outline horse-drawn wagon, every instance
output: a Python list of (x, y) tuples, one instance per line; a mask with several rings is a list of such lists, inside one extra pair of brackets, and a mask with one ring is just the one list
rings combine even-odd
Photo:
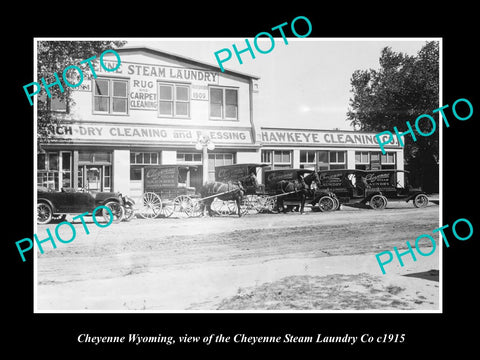
[(265, 187), (265, 192), (268, 197), (265, 203), (265, 208), (271, 211), (287, 211), (296, 208), (303, 214), (305, 202), (313, 200), (313, 196), (317, 181), (317, 175), (313, 170), (288, 168), (290, 169), (267, 170), (264, 175)]
[(195, 187), (189, 187), (187, 179), (191, 170), (196, 168), (195, 166), (173, 165), (158, 165), (145, 168), (144, 181), (144, 191), (138, 212), (143, 218), (168, 217), (175, 213), (179, 217), (189, 217), (198, 215), (198, 206), (194, 199), (198, 197)]
[[(244, 191), (244, 195), (241, 202), (241, 214), (253, 214), (257, 213), (263, 209), (266, 197), (264, 185), (258, 183), (259, 170), (266, 166), (265, 164), (253, 163), (244, 163), (240, 164), (217, 166), (215, 169), (215, 180), (221, 182), (226, 183), (231, 182), (236, 183), (240, 182)], [(217, 198), (211, 204), (213, 210), (222, 215), (228, 215), (237, 212), (237, 207), (235, 202), (231, 200), (221, 200)]]

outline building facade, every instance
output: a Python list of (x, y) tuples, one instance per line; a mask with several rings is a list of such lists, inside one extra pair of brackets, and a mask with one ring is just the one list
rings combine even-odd
[[(146, 167), (162, 164), (194, 165), (195, 171), (190, 171), (187, 185), (198, 187), (208, 179), (213, 180), (215, 166), (239, 163), (264, 163), (273, 169), (289, 167), (320, 169), (356, 168), (361, 169), (392, 168), (403, 169), (403, 148), (396, 142), (389, 144), (387, 155), (382, 155), (373, 133), (300, 129), (282, 129), (255, 127), (262, 120), (255, 118), (254, 99), (258, 94), (257, 85), (258, 77), (233, 71), (221, 72), (214, 66), (149, 48), (122, 48), (116, 50), (121, 58), (121, 65), (114, 71), (107, 71), (97, 62), (94, 66), (97, 77), (83, 82), (81, 86), (74, 89), (71, 104), (61, 104), (52, 99), (51, 103), (52, 111), (63, 121), (50, 129), (57, 142), (41, 144), (37, 159), (37, 185), (60, 190), (64, 188), (84, 188), (94, 191), (119, 191), (135, 197), (143, 193), (144, 173)], [(115, 69), (118, 63), (114, 55), (103, 57), (106, 68)], [(213, 146), (199, 146), (199, 139), (208, 139)]]

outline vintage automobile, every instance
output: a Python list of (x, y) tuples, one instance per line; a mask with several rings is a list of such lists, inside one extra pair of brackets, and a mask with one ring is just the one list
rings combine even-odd
[[(419, 187), (414, 187), (409, 184), (408, 171), (402, 170), (385, 169), (383, 170), (371, 170), (365, 172), (365, 181), (367, 188), (367, 193), (375, 192), (379, 192), (384, 199), (384, 205), (380, 202), (376, 205), (383, 209), (387, 204), (387, 199), (392, 201), (399, 200), (407, 202), (411, 200), (414, 206), (418, 208), (426, 207), (429, 201), (428, 197), (424, 191)], [(404, 178), (404, 186), (401, 186), (398, 177), (402, 174)], [(373, 208), (372, 204), (369, 205)]]
[[(413, 200), (414, 207), (425, 207), (428, 203), (428, 196), (419, 188), (414, 188), (408, 185), (408, 171), (384, 169), (385, 170), (368, 170), (341, 169), (337, 170), (323, 170), (318, 172), (319, 182), (320, 184), (315, 194), (315, 198), (314, 202), (322, 203), (324, 207), (334, 211), (339, 208), (341, 204), (367, 204), (373, 209), (383, 209), (387, 206), (388, 200), (403, 200), (407, 202)], [(399, 172), (404, 174), (405, 186), (400, 186), (398, 176)], [(322, 191), (330, 191), (335, 196), (326, 197), (322, 195)]]
[[(64, 217), (68, 214), (79, 214), (87, 212), (91, 214), (96, 207), (103, 205), (110, 208), (114, 217), (113, 222), (117, 223), (123, 220), (125, 216), (125, 208), (128, 208), (127, 220), (131, 219), (134, 215), (133, 206), (133, 200), (126, 196), (122, 196), (120, 192), (89, 192), (83, 189), (77, 190), (70, 188), (64, 188), (60, 191), (39, 187), (37, 190), (37, 224), (48, 224), (52, 219)], [(107, 222), (110, 220), (108, 211), (102, 210), (101, 214)]]

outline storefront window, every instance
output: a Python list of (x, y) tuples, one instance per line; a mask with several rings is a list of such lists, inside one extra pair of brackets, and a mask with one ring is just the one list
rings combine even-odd
[(330, 165), (330, 169), (346, 169), (346, 160), (345, 151), (330, 151), (329, 154)]
[(142, 180), (142, 168), (144, 168), (144, 165), (158, 165), (160, 162), (160, 158), (159, 153), (155, 152), (130, 152), (130, 180)]
[(262, 150), (262, 163), (269, 164), (271, 169), (275, 169), (290, 168), (292, 164), (292, 152), (289, 150)]
[(111, 163), (111, 153), (109, 152), (95, 152), (83, 151), (79, 151), (79, 163)]
[(110, 191), (112, 184), (112, 176), (111, 172), (112, 154), (111, 152), (97, 151), (94, 152), (90, 151), (79, 151), (78, 156), (78, 187), (94, 191)]
[(367, 152), (355, 152), (355, 163), (358, 164), (369, 164), (369, 153)]
[(262, 150), (261, 155), (261, 159), (262, 163), (271, 164), (272, 162), (272, 157), (271, 159), (272, 151), (266, 150)]
[(37, 156), (37, 169), (40, 170), (46, 170), (46, 154), (44, 153), (39, 153)]
[(380, 160), (382, 169), (394, 169), (396, 168), (395, 163), (396, 165), (395, 158), (395, 153), (393, 152), (387, 152), (386, 154), (382, 154)]
[(368, 170), (370, 167), (370, 159), (369, 152), (357, 152), (359, 151), (355, 152), (355, 169), (360, 170)]
[(181, 164), (182, 163), (198, 164), (202, 164), (202, 154), (198, 153), (183, 153), (177, 152), (177, 163)]
[(215, 154), (209, 154), (208, 157), (208, 168), (209, 176), (208, 176), (210, 181), (214, 181), (215, 179), (215, 167), (217, 166), (230, 165), (234, 164), (234, 155), (231, 153), (217, 153)]
[(71, 152), (64, 152), (55, 152), (41, 153), (37, 155), (37, 186), (44, 187), (55, 190), (59, 190), (64, 187), (71, 187)]
[(368, 170), (391, 169), (396, 169), (396, 157), (394, 152), (387, 152), (386, 154), (382, 154), (379, 152), (355, 152), (355, 168), (361, 170)]
[(49, 153), (48, 156), (48, 164), (49, 170), (58, 170), (58, 153)]
[(315, 169), (316, 167), (316, 151), (312, 150), (301, 150), (300, 153), (300, 168), (311, 169)]
[(62, 187), (66, 188), (70, 188), (72, 179), (71, 176), (71, 153), (69, 152), (62, 152)]

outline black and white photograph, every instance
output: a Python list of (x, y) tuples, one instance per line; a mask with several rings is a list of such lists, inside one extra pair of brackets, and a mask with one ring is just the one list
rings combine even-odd
[[(431, 231), (440, 227), (439, 132), (429, 119), (414, 124), (429, 137), (408, 134), (404, 119), (439, 109), (441, 39), (361, 39), (275, 38), (266, 34), (251, 41), (235, 39), (127, 39), (123, 40), (67, 39), (35, 39), (41, 79), (58, 68), (70, 89), (61, 93), (55, 84), (37, 95), (38, 142), (36, 155), (37, 237), (45, 239), (50, 228), (53, 240), (42, 241), (36, 252), (36, 311), (118, 312), (225, 311), (441, 311), (441, 249)], [(75, 55), (79, 67), (65, 69)], [(405, 134), (395, 135), (394, 125)], [(421, 234), (431, 235), (416, 242)], [(215, 53), (219, 63), (210, 61)]]

